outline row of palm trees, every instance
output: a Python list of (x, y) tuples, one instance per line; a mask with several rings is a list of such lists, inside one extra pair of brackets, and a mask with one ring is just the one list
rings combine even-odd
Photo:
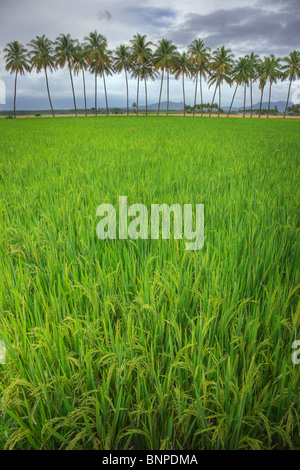
[[(75, 115), (78, 116), (73, 78), (73, 74), (82, 73), (85, 110), (87, 116), (86, 87), (85, 75), (87, 71), (94, 75), (95, 85), (95, 112), (97, 116), (97, 77), (103, 78), (107, 114), (109, 113), (106, 82), (106, 77), (116, 73), (124, 73), (126, 82), (127, 104), (127, 116), (129, 112), (128, 75), (137, 79), (137, 91), (136, 114), (139, 115), (139, 105), (140, 83), (144, 81), (147, 116), (147, 82), (156, 78), (159, 72), (161, 76), (157, 114), (159, 114), (164, 80), (167, 80), (167, 116), (169, 113), (170, 91), (170, 75), (182, 80), (184, 115), (186, 111), (185, 86), (185, 79), (194, 79), (195, 87), (193, 114), (195, 115), (198, 86), (200, 90), (200, 110), (203, 115), (203, 80), (207, 80), (209, 88), (214, 85), (212, 106), (218, 91), (219, 99), (219, 114), (221, 106), (221, 88), (224, 83), (235, 86), (232, 100), (227, 116), (230, 114), (238, 87), (244, 87), (244, 96), (243, 117), (245, 117), (247, 87), (249, 87), (251, 103), (250, 114), (252, 118), (253, 95), (252, 91), (254, 82), (258, 81), (261, 92), (259, 118), (261, 114), (262, 99), (265, 87), (269, 81), (268, 117), (269, 117), (272, 85), (276, 84), (278, 80), (290, 80), (284, 117), (286, 116), (292, 82), (300, 78), (300, 51), (294, 51), (282, 59), (276, 58), (273, 54), (262, 59), (253, 53), (235, 60), (232, 51), (224, 46), (218, 48), (213, 52), (206, 46), (201, 38), (195, 39), (188, 47), (187, 51), (180, 53), (171, 40), (163, 39), (156, 45), (147, 40), (146, 35), (135, 34), (128, 45), (122, 44), (113, 51), (108, 50), (107, 38), (95, 31), (84, 38), (83, 44), (68, 35), (60, 34), (54, 42), (44, 35), (38, 36), (29, 43), (27, 49), (17, 41), (7, 44), (5, 50), (6, 70), (15, 74), (14, 109), (14, 118), (16, 114), (16, 96), (18, 75), (22, 75), (33, 70), (44, 72), (49, 101), (53, 117), (55, 117), (49, 88), (48, 71), (52, 73), (58, 68), (68, 67), (73, 97)], [(214, 107), (211, 106), (209, 117)]]

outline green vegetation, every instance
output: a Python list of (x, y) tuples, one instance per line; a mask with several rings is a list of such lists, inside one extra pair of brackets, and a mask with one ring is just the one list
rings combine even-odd
[[(295, 120), (191, 119), (171, 116), (167, 118), (120, 117), (104, 118), (0, 120), (0, 339), (6, 343), (6, 364), (0, 365), (0, 447), (11, 449), (278, 449), (299, 448), (300, 366), (292, 363), (292, 342), (299, 337), (299, 122)], [(118, 206), (118, 195), (128, 195), (128, 203), (205, 204), (205, 243), (202, 251), (186, 252), (184, 240), (99, 240), (96, 236), (96, 207), (106, 201)]]
[[(70, 75), (75, 115), (78, 115), (72, 72), (78, 75), (82, 70), (85, 108), (85, 114), (87, 118), (85, 74), (87, 70), (95, 76), (95, 104), (94, 109), (96, 117), (98, 112), (97, 97), (98, 91), (97, 79), (102, 76), (106, 103), (106, 114), (109, 114), (108, 96), (105, 77), (124, 72), (126, 84), (126, 96), (127, 100), (126, 113), (129, 114), (128, 74), (137, 80), (137, 99), (135, 109), (137, 116), (139, 112), (140, 81), (144, 81), (146, 108), (147, 115), (147, 80), (154, 80), (160, 71), (161, 79), (157, 115), (161, 114), (160, 109), (164, 75), (167, 79), (167, 105), (166, 114), (169, 115), (170, 89), (170, 74), (177, 78), (182, 77), (183, 104), (184, 113), (189, 112), (186, 108), (184, 77), (194, 80), (195, 90), (193, 116), (199, 108), (202, 115), (205, 108), (202, 88), (203, 80), (207, 80), (209, 88), (215, 85), (212, 101), (209, 107), (209, 116), (211, 116), (217, 91), (219, 96), (217, 109), (218, 115), (222, 112), (221, 101), (221, 88), (224, 82), (230, 85), (236, 84), (229, 112), (230, 111), (239, 85), (244, 86), (244, 98), (243, 117), (245, 117), (247, 87), (250, 87), (250, 118), (253, 112), (253, 84), (257, 79), (261, 93), (259, 118), (261, 115), (262, 102), (265, 85), (269, 82), (269, 94), (267, 119), (270, 113), (271, 95), (272, 85), (276, 84), (278, 80), (289, 81), (287, 100), (283, 118), (287, 114), (292, 83), (300, 78), (300, 52), (295, 50), (282, 59), (272, 54), (261, 59), (254, 51), (235, 61), (233, 52), (222, 45), (212, 52), (199, 37), (190, 43), (186, 52), (179, 53), (175, 44), (163, 37), (156, 45), (147, 40), (147, 35), (135, 34), (128, 45), (122, 44), (113, 51), (109, 50), (107, 38), (95, 31), (84, 37), (83, 44), (69, 35), (60, 34), (54, 42), (44, 36), (38, 36), (28, 44), (29, 50), (17, 41), (8, 43), (3, 52), (7, 71), (15, 75), (14, 104), (14, 119), (16, 114), (17, 76), (34, 69), (38, 72), (44, 70), (49, 101), (53, 117), (55, 116), (50, 93), (47, 71), (54, 72), (56, 68), (67, 67)], [(200, 87), (200, 105), (196, 105), (198, 80)]]

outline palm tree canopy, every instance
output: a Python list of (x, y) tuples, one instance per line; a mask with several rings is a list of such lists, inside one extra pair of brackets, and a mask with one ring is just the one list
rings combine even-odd
[(289, 56), (283, 58), (282, 60), (284, 63), (282, 66), (282, 81), (288, 79), (291, 81), (295, 81), (295, 80), (300, 78), (300, 52), (295, 50), (289, 54)]
[(114, 69), (117, 73), (121, 73), (124, 70), (128, 71), (130, 68), (130, 47), (123, 44), (122, 44), (115, 50), (113, 58)]
[(89, 64), (96, 61), (97, 62), (102, 62), (103, 60), (103, 54), (105, 54), (107, 47), (107, 40), (104, 36), (100, 34), (95, 30), (95, 31), (90, 33), (88, 36), (84, 37), (85, 44), (85, 48), (87, 52), (87, 59)]
[(32, 68), (35, 68), (38, 73), (43, 69), (49, 68), (51, 72), (56, 69), (56, 59), (54, 55), (53, 42), (44, 35), (38, 36), (27, 45), (30, 47), (29, 55), (31, 60), (31, 64)]
[(76, 45), (79, 41), (72, 39), (70, 34), (66, 35), (62, 34), (57, 37), (55, 42), (56, 48), (55, 46), (56, 58), (57, 63), (61, 68), (65, 66), (66, 62), (70, 66), (74, 65), (76, 50)]
[(252, 80), (256, 80), (258, 72), (258, 69), (261, 62), (261, 60), (259, 56), (253, 52), (250, 53), (252, 54), (248, 54), (245, 56), (247, 60), (248, 59), (250, 67), (250, 79)]
[(267, 77), (266, 79), (263, 75), (259, 77), (259, 89), (261, 90), (265, 87), (267, 79)]
[(130, 52), (131, 52), (130, 59), (130, 63), (134, 62), (139, 66), (144, 63), (148, 61), (152, 54), (152, 52), (151, 47), (152, 43), (148, 41), (146, 41), (146, 35), (135, 34), (131, 40), (130, 41), (131, 45)]
[(234, 56), (231, 51), (231, 49), (227, 49), (223, 46), (217, 48), (217, 50), (213, 52), (213, 61), (211, 65), (211, 75), (208, 82), (209, 83), (209, 87), (215, 83), (221, 85), (224, 81), (229, 84), (231, 84), (231, 78), (230, 76), (232, 72), (232, 68), (234, 61)]
[(150, 59), (149, 61), (144, 63), (140, 66), (134, 65), (132, 69), (132, 77), (134, 78), (138, 78), (136, 77), (140, 76), (141, 80), (146, 80), (150, 79), (154, 81), (157, 76), (157, 72), (154, 69), (152, 60)]
[(77, 76), (81, 70), (87, 70), (88, 66), (87, 61), (87, 51), (84, 45), (84, 44), (77, 43), (75, 47), (74, 56), (74, 72)]
[(268, 79), (269, 79), (270, 83), (272, 84), (277, 82), (277, 79), (279, 79), (281, 75), (281, 70), (280, 59), (275, 57), (273, 53), (269, 56), (265, 56), (263, 61), (261, 63), (258, 68), (258, 74), (260, 79), (260, 83), (265, 84)]
[(92, 73), (96, 73), (101, 76), (103, 76), (103, 74), (108, 75), (112, 75), (112, 52), (106, 49), (106, 48), (101, 51), (101, 56), (99, 50), (96, 56), (96, 59), (91, 62), (90, 63), (90, 72)]
[(192, 73), (192, 65), (190, 61), (190, 57), (187, 53), (187, 52), (183, 51), (181, 54), (179, 53), (176, 54), (176, 62), (174, 74), (175, 78), (177, 79), (181, 76), (190, 77)]
[(178, 57), (177, 51), (177, 47), (170, 41), (166, 39), (160, 40), (156, 49), (154, 52), (153, 57), (154, 65), (156, 70), (161, 70), (172, 69), (172, 70), (176, 68)]
[(235, 64), (232, 71), (232, 80), (236, 82), (236, 83), (240, 85), (243, 84), (249, 85), (249, 81), (251, 77), (252, 71), (251, 65), (249, 60), (247, 57), (243, 57), (238, 59), (238, 60)]
[(24, 75), (26, 71), (31, 71), (30, 63), (27, 50), (21, 43), (17, 41), (9, 42), (4, 49), (5, 54), (4, 56), (6, 63), (5, 69), (11, 73), (17, 73), (21, 75)]
[(210, 53), (211, 49), (207, 47), (205, 47), (204, 42), (201, 38), (197, 38), (190, 44), (188, 48), (188, 52), (190, 57), (190, 61), (194, 64), (195, 68), (195, 73), (200, 72), (205, 75), (208, 69), (210, 59), (211, 59)]

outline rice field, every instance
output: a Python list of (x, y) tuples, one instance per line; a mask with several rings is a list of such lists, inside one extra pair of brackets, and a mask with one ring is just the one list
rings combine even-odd
[[(0, 339), (6, 346), (6, 364), (0, 364), (0, 449), (194, 449), (300, 449), (300, 366), (292, 362), (292, 341), (300, 339), (299, 210), (299, 120), (190, 119), (171, 117), (139, 117), (34, 119), (0, 120)], [(96, 208), (103, 203), (118, 205), (119, 195), (127, 195), (129, 204), (205, 204), (205, 243), (200, 251), (186, 251), (184, 240), (99, 240), (96, 235)]]

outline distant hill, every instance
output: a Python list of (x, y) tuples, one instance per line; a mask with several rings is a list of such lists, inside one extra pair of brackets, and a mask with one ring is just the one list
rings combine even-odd
[[(279, 112), (283, 112), (285, 111), (286, 101), (278, 101), (276, 102), (271, 102), (270, 105), (270, 109), (275, 109), (275, 106), (277, 106)], [(256, 102), (258, 103), (253, 104), (253, 110), (259, 110), (260, 108), (260, 102)], [(268, 109), (268, 102), (264, 101), (262, 103), (262, 109)], [(243, 109), (243, 105), (239, 107), (232, 107), (232, 111), (238, 111)], [(251, 107), (250, 105), (246, 106), (246, 110), (250, 111)], [(227, 111), (229, 109), (229, 105), (222, 108)], [(292, 106), (294, 104), (290, 102), (289, 102), (288, 106)]]
[[(275, 102), (271, 102), (270, 105), (270, 109), (275, 109), (275, 106), (277, 106), (279, 112), (284, 112), (285, 110), (286, 105), (286, 101), (279, 101)], [(262, 102), (262, 109), (268, 109), (268, 102)], [(253, 109), (259, 109), (260, 107), (260, 103), (256, 103), (253, 105)], [(287, 107), (292, 106), (293, 103), (289, 102)], [(249, 109), (251, 108), (250, 106), (245, 109)], [(240, 107), (239, 109), (241, 109)]]
[[(169, 104), (169, 110), (172, 111), (180, 111), (184, 109), (184, 103), (182, 102), (174, 102), (170, 101)], [(156, 104), (149, 104), (148, 106), (148, 110), (157, 110), (158, 108), (158, 103), (154, 103)], [(167, 108), (167, 102), (165, 101), (160, 103), (160, 110), (166, 110)], [(139, 106), (140, 111), (145, 109), (145, 106)]]
[[(174, 102), (170, 101), (169, 106), (169, 111), (179, 111), (183, 110), (184, 106), (184, 102)], [(286, 104), (286, 101), (279, 101), (275, 102), (270, 102), (270, 109), (275, 109), (275, 106), (277, 106), (279, 112), (284, 112)], [(148, 105), (148, 110), (158, 110), (158, 103)], [(166, 110), (167, 106), (167, 102), (161, 102), (160, 110)], [(260, 102), (256, 102), (258, 103), (253, 104), (253, 109), (257, 111), (260, 107)], [(268, 109), (268, 102), (263, 101), (262, 104), (262, 109)], [(232, 111), (238, 111), (244, 108), (241, 106), (239, 107), (232, 107)], [(223, 110), (228, 110), (230, 106), (222, 106)], [(139, 106), (139, 110), (145, 110), (145, 106)], [(288, 106), (292, 106), (293, 103), (289, 102)], [(250, 111), (250, 106), (247, 106), (246, 109)]]

